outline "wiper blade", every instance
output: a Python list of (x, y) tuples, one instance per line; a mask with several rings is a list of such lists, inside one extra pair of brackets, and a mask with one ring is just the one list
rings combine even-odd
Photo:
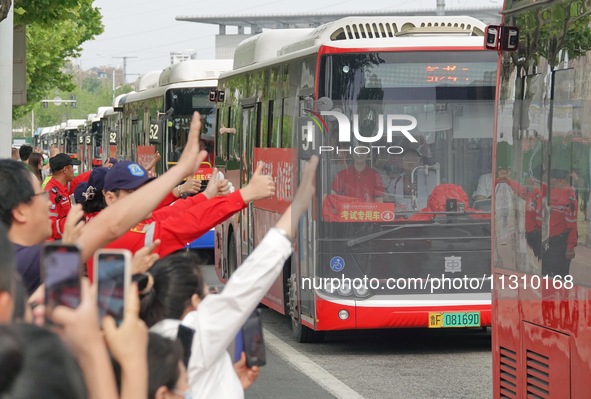
[(347, 246), (350, 247), (364, 243), (391, 233), (400, 230), (407, 228), (419, 227), (438, 226), (449, 226), (453, 227), (470, 226), (485, 225), (488, 223), (471, 222), (473, 223), (441, 223), (436, 222), (432, 223), (412, 224), (406, 224), (390, 229), (371, 234), (357, 238), (353, 239), (347, 241)]
[(352, 247), (356, 245), (361, 244), (374, 239), (408, 227), (418, 227), (433, 226), (435, 223), (430, 223), (426, 224), (406, 224), (390, 229), (375, 233), (370, 234), (359, 238), (353, 239), (347, 241), (347, 246)]

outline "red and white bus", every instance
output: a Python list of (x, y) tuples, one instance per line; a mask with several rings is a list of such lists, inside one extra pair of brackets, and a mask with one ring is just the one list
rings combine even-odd
[[(216, 164), (238, 188), (247, 184), (257, 162), (264, 161), (266, 172), (272, 174), (278, 186), (277, 197), (257, 202), (216, 228), (216, 270), (221, 280), (226, 281), (287, 207), (298, 184), (302, 163), (314, 153), (322, 157), (317, 180), (317, 200), (300, 225), (296, 250), (262, 303), (283, 314), (290, 315), (295, 337), (302, 342), (321, 339), (323, 331), (338, 330), (411, 327), (485, 327), (491, 324), (490, 274), (490, 199), (476, 197), (479, 177), (491, 173), (497, 53), (484, 50), (484, 24), (472, 17), (349, 17), (312, 29), (268, 31), (242, 42), (236, 50), (233, 71), (220, 75), (216, 124)], [(353, 172), (352, 158), (365, 158), (365, 174)], [(363, 195), (353, 195), (360, 186)]]
[[(496, 180), (497, 186), (506, 181), (512, 188), (509, 204), (507, 231), (503, 229), (500, 215), (495, 215), (493, 247), (493, 398), (590, 398), (591, 362), (591, 209), (589, 200), (591, 181), (591, 90), (590, 86), (591, 66), (591, 4), (584, 1), (549, 1), (521, 0), (504, 2), (504, 29), (515, 27), (519, 29), (518, 51), (501, 53), (495, 161), (499, 170), (507, 169)], [(497, 238), (502, 234), (509, 234), (508, 245), (503, 245)], [(504, 202), (496, 193), (493, 203)]]

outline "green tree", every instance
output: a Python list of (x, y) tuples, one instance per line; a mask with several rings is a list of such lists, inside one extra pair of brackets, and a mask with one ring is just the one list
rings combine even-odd
[[(99, 107), (111, 106), (113, 97), (111, 80), (107, 78), (100, 79), (95, 77), (89, 77), (81, 80), (78, 76), (84, 72), (74, 72), (74, 81), (81, 81), (80, 87), (76, 87), (71, 91), (53, 90), (45, 96), (50, 99), (57, 97), (64, 99), (69, 99), (70, 95), (74, 95), (77, 101), (75, 109), (69, 104), (61, 104), (59, 107), (52, 103), (48, 104), (47, 108), (43, 108), (39, 102), (35, 107), (35, 128), (57, 125), (69, 119), (87, 119), (88, 114), (96, 114)], [(14, 121), (13, 126), (17, 128), (24, 127), (29, 129), (32, 122), (32, 115), (28, 113)], [(134, 89), (131, 85), (126, 84), (120, 87), (116, 90), (115, 95), (129, 92)]]
[(15, 0), (15, 25), (27, 25), (27, 92), (28, 104), (24, 106), (18, 106), (13, 109), (13, 118), (18, 119), (34, 108), (40, 108), (39, 102), (55, 89), (71, 93), (75, 87), (71, 72), (67, 67), (69, 60), (80, 55), (82, 44), (103, 32), (102, 17), (98, 9), (92, 6), (93, 0)]
[(0, 22), (5, 19), (11, 7), (12, 2), (10, 1), (12, 0), (0, 0)]

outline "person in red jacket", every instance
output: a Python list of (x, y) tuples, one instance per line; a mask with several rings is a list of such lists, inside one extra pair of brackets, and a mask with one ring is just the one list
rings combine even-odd
[[(245, 208), (250, 202), (275, 195), (275, 184), (271, 176), (261, 174), (264, 164), (260, 163), (247, 186), (226, 195), (218, 196), (220, 185), (228, 185), (227, 180), (219, 180), (211, 179), (206, 190), (200, 194), (155, 210), (136, 226), (116, 240), (110, 243), (106, 248), (127, 249), (134, 253), (145, 246), (150, 246), (156, 239), (161, 241), (155, 252), (161, 257), (183, 248), (188, 244), (235, 213)], [(105, 201), (109, 206), (131, 194), (135, 190), (153, 179), (141, 165), (128, 161), (120, 161), (106, 173), (104, 184)], [(92, 262), (87, 262), (88, 275), (92, 276)], [(212, 175), (216, 175), (216, 169)]]
[(569, 274), (570, 264), (571, 260), (575, 257), (575, 249), (578, 240), (577, 219), (578, 202), (574, 190), (570, 185), (569, 179), (570, 171), (561, 169), (552, 169), (550, 175), (550, 205), (551, 211), (549, 223), (549, 240), (545, 246), (545, 250), (542, 260), (542, 274), (547, 275), (564, 277)]
[(539, 184), (542, 177), (542, 168), (539, 164), (533, 170), (527, 180), (525, 186), (514, 180), (510, 179), (510, 171), (505, 169), (499, 171), (497, 178), (498, 183), (506, 182), (510, 187), (519, 197), (525, 201), (525, 211), (524, 218), (526, 242), (532, 249), (535, 256), (540, 260), (542, 256), (542, 236), (541, 232), (542, 228), (542, 201), (547, 192), (547, 184)]
[(90, 171), (74, 177), (74, 172), (73, 165), (81, 165), (80, 161), (72, 158), (64, 153), (60, 153), (49, 159), (50, 168), (52, 172), (52, 177), (45, 187), (45, 191), (49, 191), (50, 207), (50, 217), (52, 224), (52, 240), (58, 240), (62, 238), (67, 215), (71, 207), (69, 196), (74, 193), (76, 186), (81, 182), (87, 181), (90, 175)]

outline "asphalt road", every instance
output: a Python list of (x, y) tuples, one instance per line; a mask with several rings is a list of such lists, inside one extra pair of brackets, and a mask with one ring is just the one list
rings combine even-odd
[[(263, 326), (269, 334), (266, 338), (268, 363), (262, 370), (259, 379), (246, 393), (247, 399), (286, 398), (345, 398), (368, 399), (399, 398), (404, 399), (425, 398), (458, 399), (463, 398), (476, 399), (492, 397), (492, 377), (490, 328), (486, 333), (479, 329), (444, 330), (440, 329), (370, 330), (327, 333), (324, 343), (314, 344), (301, 344), (292, 339), (287, 318), (267, 309), (263, 309)], [(203, 271), (209, 284), (219, 285), (212, 266), (206, 266)]]

